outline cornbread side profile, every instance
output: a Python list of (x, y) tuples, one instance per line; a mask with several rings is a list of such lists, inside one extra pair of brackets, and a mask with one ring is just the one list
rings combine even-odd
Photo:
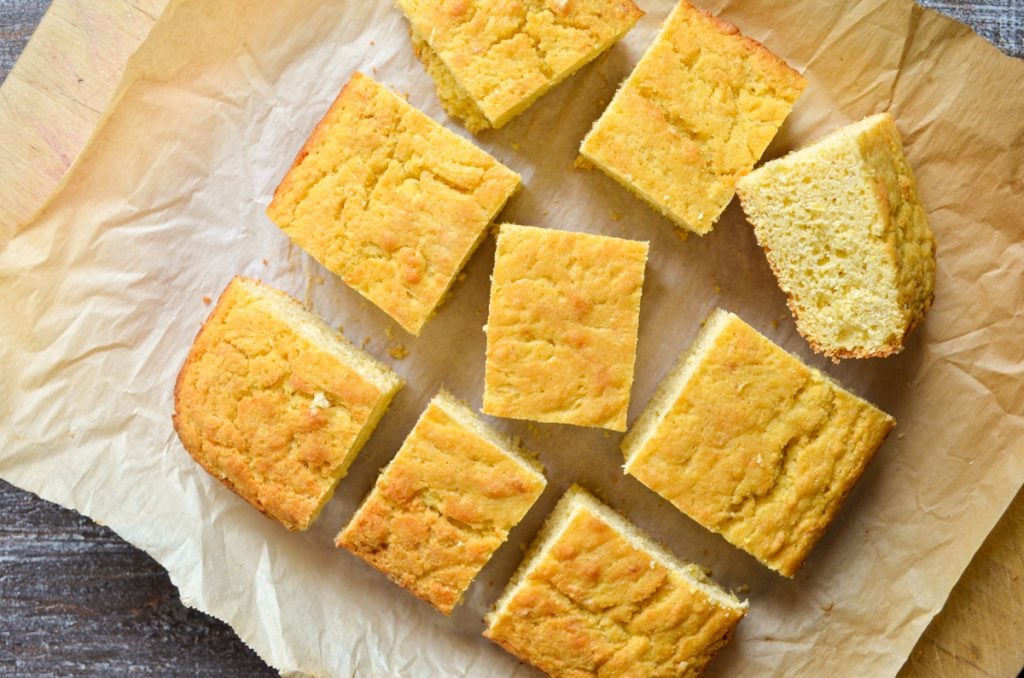
[(209, 473), (269, 517), (291, 530), (306, 530), (316, 518), (403, 383), (394, 372), (355, 347), (290, 296), (256, 280), (236, 276), (226, 288), (196, 338), (176, 381), (173, 424), (187, 452)]
[(359, 72), (353, 75), (301, 151), (277, 189), (266, 212), (272, 221), (306, 252), (397, 321), (406, 330), (416, 335), (437, 309), (460, 270), (486, 234), (487, 227), (519, 185), (520, 177), (477, 147), (427, 117), (391, 91)]
[(631, 29), (643, 14), (631, 0), (523, 0), (516, 2), (492, 0), (397, 0), (410, 23), (410, 32), (415, 52), (434, 80), (443, 106), (452, 117), (461, 119), (471, 132), (501, 127), (544, 94), (609, 48)]
[(666, 20), (661, 31), (581, 144), (580, 155), (680, 226), (699, 235), (709, 232), (734, 195), (736, 181), (753, 169), (806, 86), (806, 79), (759, 43), (742, 35), (737, 28), (697, 9), (681, 0)]
[(695, 520), (785, 576), (793, 576), (839, 510), (841, 504), (895, 423), (889, 415), (842, 389), (823, 374), (801, 363), (734, 315), (720, 309), (710, 314), (697, 338), (664, 380), (622, 442), (625, 470)]
[(641, 295), (649, 243), (595, 235), (507, 224), (500, 226), (491, 289), (488, 320), (483, 411), (492, 415), (543, 422), (562, 423), (624, 431), (634, 371)]
[(484, 425), (469, 408), (443, 391), (433, 399), (348, 526), (338, 535), (335, 545), (346, 548), (443, 613), (449, 616), (474, 578), (541, 494), (546, 484), (541, 465)]
[(714, 584), (698, 566), (682, 562), (621, 516), (575, 485), (557, 504), (493, 611), (487, 615), (485, 635), (515, 655), (553, 676), (698, 676), (720, 648), (724, 646), (749, 606)]
[(834, 131), (813, 145), (766, 164), (739, 182), (740, 201), (784, 293), (800, 332), (815, 350), (835, 359), (882, 357), (901, 351), (907, 334), (920, 323), (933, 302), (936, 263), (934, 238), (917, 192), (915, 178), (904, 153), (901, 138), (890, 113), (875, 115)]

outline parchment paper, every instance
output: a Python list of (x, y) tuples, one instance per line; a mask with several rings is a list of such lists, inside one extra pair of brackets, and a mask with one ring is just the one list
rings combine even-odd
[[(480, 407), (491, 239), (477, 252), (441, 312), (416, 340), (294, 247), (262, 211), (299, 146), (354, 69), (368, 71), (460, 134), (468, 133), (444, 116), (425, 71), (412, 56), (404, 20), (390, 3), (329, 0), (175, 0), (129, 65), (116, 101), (55, 199), (35, 220), (1, 242), (0, 273), (4, 341), (0, 345), (0, 476), (108, 525), (165, 565), (186, 603), (225, 620), (275, 668), (319, 674), (502, 675), (531, 673), (481, 636), (482, 620), (554, 501), (573, 480), (592, 488), (683, 557), (711, 566), (716, 580), (731, 588), (749, 586), (751, 612), (711, 670), (715, 675), (882, 675), (894, 673), (1024, 479), (1024, 285), (1024, 168), (1024, 64), (1003, 56), (965, 27), (904, 0), (823, 3), (816, 0), (706, 0), (703, 5), (774, 49), (810, 78), (810, 87), (767, 155), (776, 156), (852, 119), (889, 108), (896, 116), (936, 234), (938, 257), (936, 304), (901, 356), (833, 365), (813, 355), (797, 333), (761, 251), (735, 202), (710, 236), (682, 241), (668, 223), (600, 173), (570, 169), (580, 140), (649, 42), (672, 3), (645, 0), (646, 18), (617, 46), (503, 130), (479, 136), (478, 143), (522, 174), (526, 185), (502, 214), (507, 221), (650, 240), (631, 421), (712, 306), (722, 305), (895, 416), (899, 423), (796, 580), (785, 580), (700, 527), (621, 471), (620, 436), (587, 429), (490, 420), (540, 452), (550, 479), (550, 488), (482, 574), (450, 621), (331, 543), (440, 385)], [(328, 321), (401, 372), (409, 381), (312, 531), (290, 534), (227, 491), (188, 458), (171, 428), (173, 379), (213, 298), (238, 273), (259, 277), (304, 299)], [(399, 362), (386, 352), (401, 345), (410, 355)]]

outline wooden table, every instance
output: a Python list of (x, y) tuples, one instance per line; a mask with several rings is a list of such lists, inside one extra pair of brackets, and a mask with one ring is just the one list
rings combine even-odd
[[(139, 673), (197, 675), (271, 675), (275, 674), (221, 622), (183, 607), (165, 571), (157, 563), (106, 528), (0, 481), (0, 674), (61, 674), (66, 675)], [(54, 6), (11, 82), (5, 83), (0, 98), (0, 172), (5, 197), (0, 203), (0, 225), (22, 221), (39, 205), (73, 159), (109, 99), (125, 59), (144, 37), (167, 0), (54, 0)], [(1022, 492), (979, 552), (943, 610), (928, 629), (903, 670), (905, 676), (1014, 676), (1024, 664), (1024, 496)], [(1024, 56), (1024, 2), (1020, 0), (923, 0), (925, 4), (967, 22), (1009, 54)], [(0, 0), (0, 73), (5, 78), (41, 19), (51, 0)], [(10, 122), (42, 111), (62, 133), (58, 141), (20, 130)], [(8, 159), (31, 157), (37, 164), (30, 179)]]

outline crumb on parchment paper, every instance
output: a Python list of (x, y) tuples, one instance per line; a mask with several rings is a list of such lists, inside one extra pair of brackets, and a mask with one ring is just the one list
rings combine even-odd
[(409, 350), (405, 346), (401, 344), (397, 344), (397, 345), (390, 347), (387, 351), (389, 355), (393, 358), (397, 360), (402, 360), (409, 355)]

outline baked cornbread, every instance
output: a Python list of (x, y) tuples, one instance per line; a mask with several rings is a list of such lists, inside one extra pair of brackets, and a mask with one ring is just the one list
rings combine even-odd
[(739, 30), (681, 0), (666, 20), (661, 31), (581, 144), (581, 155), (681, 227), (701, 235), (708, 233), (733, 197), (736, 181), (752, 170), (806, 86), (806, 79), (759, 43), (740, 34)]
[(348, 526), (337, 536), (336, 545), (346, 548), (448, 616), (473, 579), (538, 498), (546, 485), (541, 464), (486, 427), (470, 409), (443, 391), (433, 399)]
[(933, 299), (936, 261), (933, 235), (917, 192), (915, 178), (904, 153), (900, 135), (890, 114), (884, 112), (835, 131), (813, 145), (766, 164), (738, 183), (740, 200), (796, 319), (797, 328), (815, 350), (836, 359), (886, 356), (901, 351), (907, 334), (921, 322)]
[(506, 224), (500, 227), (491, 289), (488, 320), (483, 411), (494, 416), (625, 430), (635, 360), (641, 292), (649, 243), (595, 235)]
[(475, 133), (488, 128), (500, 128), (545, 93), (601, 54), (621, 38), (644, 15), (631, 0), (443, 0), (397, 0), (408, 19), (415, 52), (435, 81), (441, 101), (449, 115), (461, 119), (469, 130)]
[(624, 469), (703, 526), (718, 533), (784, 576), (793, 576), (838, 511), (844, 499), (895, 423), (890, 416), (846, 391), (818, 371), (807, 367), (734, 315), (719, 309), (710, 314), (693, 345), (666, 377), (622, 443), (625, 460)]
[(558, 503), (494, 610), (487, 617), (487, 636), (515, 655), (553, 676), (619, 676), (670, 677), (699, 675), (718, 650), (726, 644), (735, 626), (747, 612), (747, 605), (714, 584), (697, 565), (683, 563), (624, 518), (574, 485)]
[(398, 322), (406, 330), (416, 335), (436, 310), (457, 275), (484, 236), (488, 225), (519, 185), (519, 177), (482, 150), (427, 117), (391, 91), (359, 72), (353, 75), (301, 151), (275, 193), (266, 213), (294, 242)]
[(176, 380), (173, 424), (186, 450), (204, 469), (258, 509), (291, 530), (305, 530), (315, 520), (403, 382), (393, 371), (353, 346), (290, 296), (258, 281), (238, 276), (228, 285), (200, 331)]

